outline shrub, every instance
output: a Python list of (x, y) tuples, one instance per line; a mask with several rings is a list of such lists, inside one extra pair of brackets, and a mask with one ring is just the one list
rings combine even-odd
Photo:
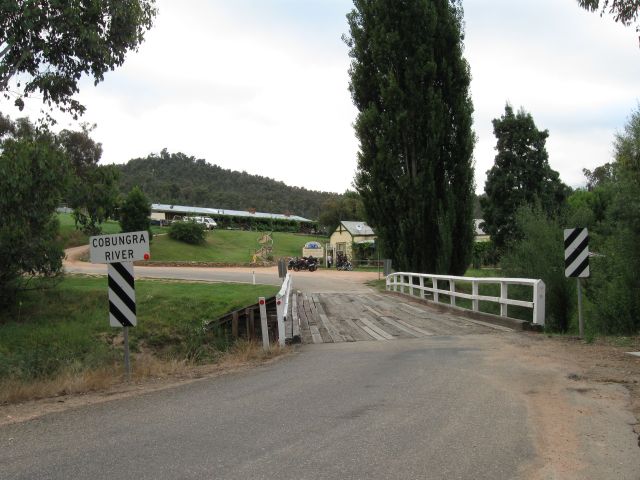
[(517, 212), (516, 219), (517, 225), (523, 235), (521, 240), (509, 246), (502, 258), (501, 265), (508, 276), (542, 279), (545, 283), (546, 289), (546, 326), (552, 330), (567, 331), (574, 306), (575, 290), (575, 279), (566, 279), (564, 271), (564, 249), (563, 228), (558, 219), (549, 217), (539, 209), (528, 207), (523, 207)]
[(473, 268), (478, 269), (482, 267), (493, 266), (498, 265), (498, 255), (494, 244), (490, 241), (483, 241), (479, 242), (474, 242), (472, 254), (472, 264)]
[(189, 221), (184, 222), (175, 222), (171, 224), (169, 231), (170, 238), (187, 243), (197, 245), (205, 242), (205, 233), (204, 226), (205, 225)]

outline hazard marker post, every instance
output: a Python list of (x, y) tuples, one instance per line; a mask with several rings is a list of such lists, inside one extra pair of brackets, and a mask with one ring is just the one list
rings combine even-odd
[(111, 327), (122, 327), (124, 339), (124, 357), (126, 380), (130, 380), (130, 362), (128, 328), (137, 325), (137, 320), (135, 294), (135, 282), (133, 261), (140, 260), (146, 260), (150, 259), (149, 236), (148, 231), (137, 231), (118, 234), (94, 236), (90, 237), (90, 259), (92, 263), (106, 263), (108, 267), (108, 284), (109, 318)]
[(263, 349), (267, 352), (270, 348), (270, 342), (269, 337), (267, 317), (266, 306), (266, 301), (264, 297), (259, 297), (259, 307), (261, 322), (261, 328), (263, 344)]
[(568, 278), (577, 278), (577, 284), (578, 308), (579, 332), (580, 339), (584, 337), (584, 322), (582, 312), (581, 278), (587, 278), (590, 276), (589, 263), (589, 250), (588, 245), (589, 241), (589, 237), (587, 228), (573, 228), (564, 230), (565, 264), (565, 276)]

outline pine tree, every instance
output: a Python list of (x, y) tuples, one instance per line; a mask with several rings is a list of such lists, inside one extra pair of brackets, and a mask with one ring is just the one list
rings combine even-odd
[(540, 207), (547, 215), (553, 216), (562, 207), (569, 189), (560, 181), (558, 172), (552, 170), (548, 162), (548, 155), (545, 144), (549, 134), (547, 130), (538, 130), (531, 115), (522, 109), (515, 114), (511, 105), (506, 104), (504, 116), (493, 120), (494, 133), (497, 139), (496, 154), (494, 166), (487, 172), (487, 179), (485, 185), (485, 196), (481, 200), (486, 231), (498, 249), (504, 249), (509, 243), (518, 239), (520, 235), (516, 220), (516, 213), (520, 207), (527, 205)]
[(356, 186), (363, 199), (368, 218), (397, 269), (437, 273), (463, 273), (469, 264), (473, 239), (473, 160), (472, 104), (469, 94), (470, 73), (468, 64), (463, 57), (462, 8), (457, 0), (354, 0), (354, 10), (347, 15), (351, 33), (345, 40), (351, 50), (350, 90), (359, 113), (354, 126), (360, 145)]

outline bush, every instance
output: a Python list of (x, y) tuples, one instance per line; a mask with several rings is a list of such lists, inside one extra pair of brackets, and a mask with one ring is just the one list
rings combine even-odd
[(170, 238), (187, 243), (196, 245), (205, 243), (205, 230), (203, 224), (188, 221), (186, 222), (173, 222), (170, 227), (169, 234)]
[(564, 271), (564, 247), (563, 228), (558, 219), (549, 217), (537, 208), (524, 207), (517, 212), (516, 219), (517, 225), (523, 235), (522, 239), (509, 246), (502, 258), (501, 265), (508, 276), (543, 279), (546, 287), (546, 325), (550, 330), (567, 331), (574, 306), (575, 292), (575, 279), (566, 279)]
[(120, 218), (119, 222), (121, 226), (122, 232), (148, 231), (150, 241), (152, 238), (152, 233), (150, 227), (151, 204), (145, 195), (138, 187), (134, 187), (129, 193), (120, 208)]
[(587, 296), (591, 305), (589, 320), (597, 332), (608, 334), (637, 334), (640, 330), (640, 317), (638, 313), (640, 306), (640, 244), (638, 240), (640, 236), (640, 179), (627, 172), (616, 182), (614, 195), (610, 206), (607, 211), (607, 220), (598, 226), (598, 231), (606, 234), (595, 238), (602, 240), (592, 246), (592, 251), (601, 254), (591, 259), (591, 277), (587, 283)]
[(496, 266), (499, 263), (497, 251), (492, 241), (482, 241), (480, 242), (474, 242), (472, 254), (472, 264), (473, 268), (478, 269), (482, 267)]

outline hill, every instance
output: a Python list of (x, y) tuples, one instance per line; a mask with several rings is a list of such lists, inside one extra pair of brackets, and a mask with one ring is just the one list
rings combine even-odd
[(230, 170), (181, 153), (170, 154), (164, 149), (160, 154), (152, 154), (144, 158), (133, 159), (122, 165), (116, 165), (120, 172), (119, 188), (124, 195), (133, 187), (138, 185), (152, 202), (227, 209), (248, 210), (299, 215), (317, 221), (323, 203), (329, 199), (342, 196), (335, 193), (314, 191), (298, 187), (292, 187), (270, 178)]

